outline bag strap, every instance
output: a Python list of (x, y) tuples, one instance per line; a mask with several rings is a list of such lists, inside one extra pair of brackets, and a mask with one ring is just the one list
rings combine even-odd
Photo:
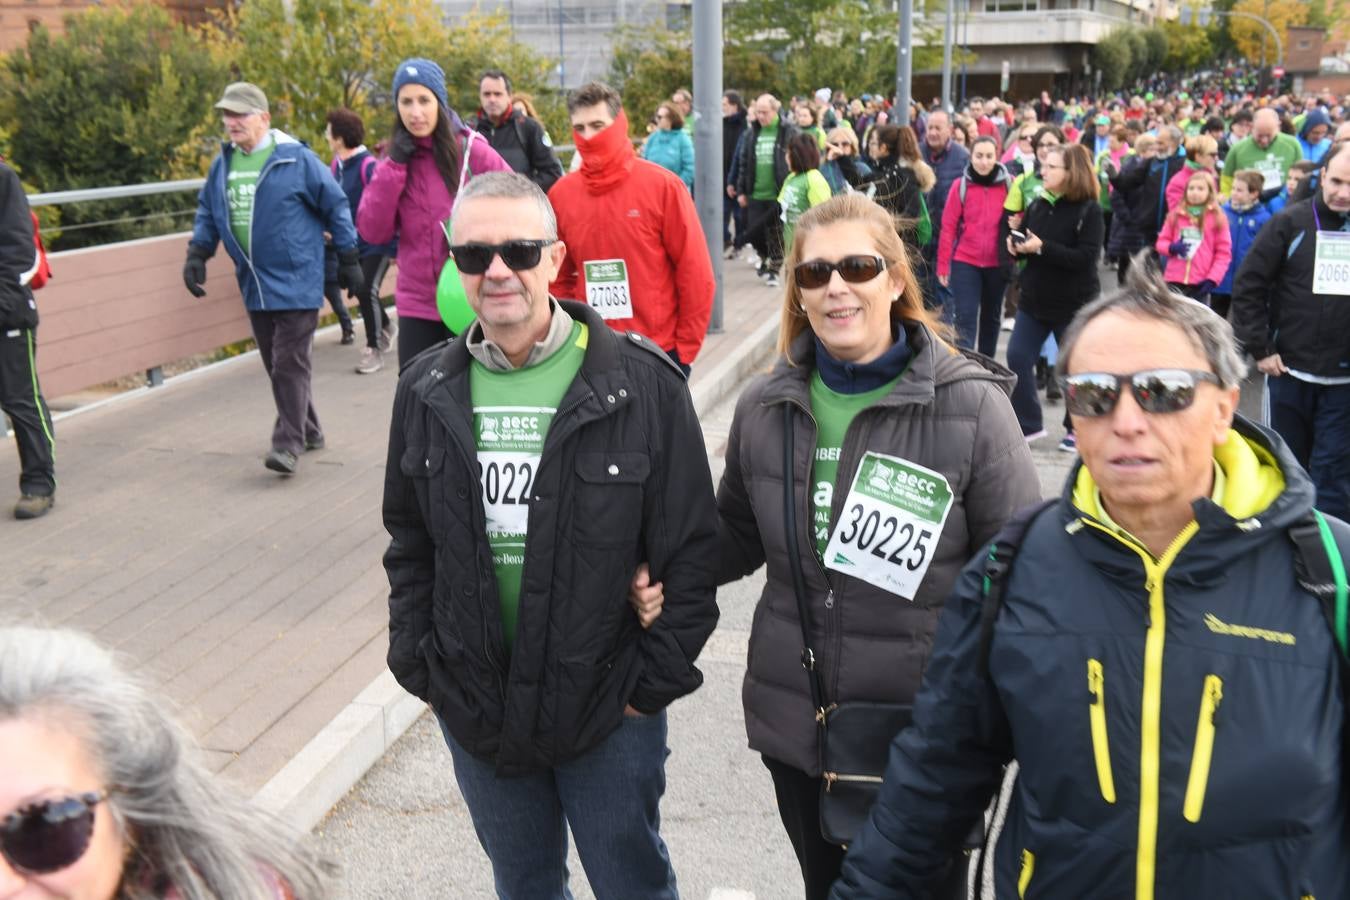
[(450, 227), (450, 220), (459, 201), (464, 184), (473, 176), (470, 165), (470, 155), (473, 141), (480, 136), (472, 129), (468, 129), (462, 148), (463, 158), (460, 175), (452, 202), (451, 215), (442, 224), (442, 229), (447, 241), (447, 246), (453, 245)]
[(996, 534), (985, 562), (982, 586), (982, 601), (979, 632), (978, 657), (979, 674), (983, 679), (989, 676), (989, 660), (995, 624), (1002, 606), (1005, 589), (1012, 565), (1028, 530), (1040, 513), (1058, 501), (1053, 498), (1022, 509), (1013, 515)]
[(824, 728), (827, 709), (823, 680), (816, 666), (817, 661), (811, 645), (808, 627), (808, 612), (807, 593), (798, 543), (799, 536), (796, 525), (796, 506), (793, 474), (795, 463), (793, 452), (795, 423), (792, 402), (785, 402), (783, 406), (784, 412), (784, 515), (786, 544), (802, 634), (801, 664), (807, 672), (815, 718), (819, 727)]
[(1350, 622), (1350, 594), (1344, 562), (1330, 525), (1322, 513), (1314, 510), (1288, 529), (1288, 534), (1295, 547), (1295, 572), (1300, 587), (1317, 597), (1322, 607), (1343, 660), (1350, 663)]

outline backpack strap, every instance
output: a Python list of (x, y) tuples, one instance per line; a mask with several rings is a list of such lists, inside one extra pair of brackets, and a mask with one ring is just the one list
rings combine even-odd
[(978, 655), (979, 674), (986, 679), (989, 673), (989, 660), (995, 624), (1002, 606), (1005, 588), (1013, 563), (1027, 532), (1039, 514), (1057, 502), (1057, 497), (1020, 509), (1004, 524), (991, 543), (984, 567)]
[(1288, 529), (1288, 534), (1295, 547), (1295, 572), (1300, 587), (1317, 597), (1321, 604), (1337, 646), (1344, 660), (1350, 663), (1350, 622), (1350, 594), (1344, 562), (1331, 525), (1322, 513), (1314, 510)]

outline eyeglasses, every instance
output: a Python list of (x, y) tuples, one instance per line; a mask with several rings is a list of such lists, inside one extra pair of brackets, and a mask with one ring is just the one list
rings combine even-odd
[(816, 260), (800, 263), (793, 269), (798, 286), (807, 289), (822, 288), (830, 282), (833, 273), (837, 271), (845, 282), (857, 284), (868, 282), (877, 277), (887, 266), (882, 257), (866, 255), (849, 255), (834, 263), (821, 260)]
[(89, 845), (93, 829), (97, 804), (107, 799), (108, 791), (104, 790), (63, 798), (45, 800), (23, 807), (0, 820), (0, 852), (13, 868), (31, 874), (45, 874), (69, 867), (83, 856)]
[(1060, 146), (1059, 142), (1055, 141), (1048, 141), (1036, 145), (1038, 149), (1056, 148)]
[(1041, 166), (1042, 171), (1047, 170), (1059, 169), (1063, 170), (1067, 168), (1066, 166), (1056, 164), (1046, 163), (1042, 163)]
[(1123, 382), (1128, 382), (1132, 394), (1141, 409), (1150, 413), (1161, 414), (1179, 412), (1191, 406), (1194, 401), (1198, 382), (1207, 382), (1220, 386), (1218, 377), (1207, 371), (1183, 369), (1151, 369), (1128, 374), (1086, 373), (1069, 376), (1063, 380), (1066, 407), (1071, 414), (1091, 418), (1109, 415), (1115, 408), (1120, 398)]
[(1018, 138), (1019, 142), (1024, 141), (1029, 142), (1033, 140), (1033, 135), (1023, 135)]
[(539, 264), (543, 248), (556, 243), (556, 239), (537, 240), (514, 240), (499, 244), (471, 243), (451, 246), (450, 251), (461, 273), (473, 275), (483, 274), (496, 256), (500, 256), (504, 264), (513, 271), (530, 270)]

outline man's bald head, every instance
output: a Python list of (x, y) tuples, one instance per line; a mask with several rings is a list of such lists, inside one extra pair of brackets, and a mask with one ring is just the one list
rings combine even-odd
[(753, 113), (756, 121), (762, 127), (767, 126), (776, 120), (780, 103), (773, 95), (766, 93), (755, 99), (753, 106)]
[(1264, 149), (1269, 147), (1280, 130), (1280, 119), (1278, 114), (1274, 109), (1264, 108), (1257, 111), (1253, 118), (1252, 138), (1257, 145)]

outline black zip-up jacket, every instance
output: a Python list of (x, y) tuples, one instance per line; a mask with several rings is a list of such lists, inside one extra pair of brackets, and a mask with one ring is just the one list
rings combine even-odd
[(1117, 190), (1122, 190), (1133, 195), (1130, 204), (1134, 223), (1144, 237), (1144, 246), (1153, 246), (1168, 210), (1165, 196), (1166, 188), (1172, 177), (1185, 166), (1186, 159), (1184, 153), (1180, 152), (1165, 159), (1154, 159), (1146, 165), (1123, 167), (1111, 181)]
[(1022, 295), (1019, 308), (1045, 322), (1067, 322), (1086, 304), (1097, 297), (1100, 292), (1098, 265), (1104, 234), (1102, 211), (1096, 198), (1072, 202), (1062, 198), (1053, 203), (1040, 196), (1025, 211), (1022, 231), (1033, 233), (1043, 241), (1042, 253), (1017, 257), (1027, 262), (1020, 275)]
[[(922, 200), (923, 195), (915, 169), (893, 156), (882, 157), (867, 176), (859, 174), (856, 157), (842, 156), (837, 159), (840, 172), (851, 187), (868, 195), (896, 218), (898, 231), (903, 240), (917, 252), (921, 248), (917, 239), (917, 225), (923, 213)], [(936, 229), (937, 222), (930, 215), (930, 223)]]
[[(942, 614), (912, 726), (894, 740), (878, 801), (846, 860), (832, 900), (927, 898), (923, 883), (942, 870), (999, 789), (1004, 764), (1016, 757), (1020, 767), (992, 862), (996, 897), (1044, 900), (1249, 900), (1350, 897), (1344, 666), (1320, 601), (1298, 585), (1289, 530), (1313, 506), (1314, 486), (1277, 434), (1238, 418), (1233, 427), (1263, 467), (1279, 468), (1285, 486), (1264, 509), (1249, 501), (1237, 517), (1207, 498), (1194, 501), (1195, 520), (1159, 560), (1073, 504), (1079, 468), (1070, 473), (1062, 499), (1035, 518), (1013, 563), (983, 674), (981, 640), (982, 586), (987, 546), (965, 567)], [(1250, 465), (1229, 470), (1226, 494), (1260, 495)], [(1350, 559), (1350, 527), (1329, 519), (1342, 556)]]
[[(558, 406), (529, 495), (529, 524), (514, 652), (506, 659), (492, 556), (486, 529), (472, 421), (469, 356), (464, 335), (418, 357), (402, 372), (394, 400), (382, 516), (392, 539), (383, 559), (390, 582), (389, 668), (406, 690), (429, 703), (462, 747), (508, 776), (543, 769), (586, 753), (620, 725), (625, 705), (652, 714), (700, 686), (703, 677), (693, 663), (716, 623), (717, 514), (702, 436), (685, 382), (661, 349), (642, 336), (613, 332), (587, 305), (563, 301), (562, 309), (589, 328), (589, 341), (581, 368)], [(662, 615), (644, 632), (628, 602), (629, 585), (637, 564), (646, 560), (665, 588)]]
[(491, 146), (514, 171), (531, 179), (546, 193), (563, 175), (562, 167), (549, 145), (545, 143), (543, 125), (515, 110), (498, 126), (481, 109), (471, 126), (485, 137)]
[[(755, 147), (762, 128), (758, 121), (751, 119), (749, 128), (742, 139), (739, 163), (739, 176), (735, 186), (738, 194), (752, 198), (756, 174)], [(780, 112), (779, 116), (778, 131), (775, 139), (774, 150), (775, 200), (778, 191), (790, 173), (785, 154), (787, 142), (799, 130)]]
[(22, 279), (31, 275), (36, 263), (36, 253), (30, 209), (18, 175), (7, 165), (0, 163), (0, 327), (7, 329), (37, 327), (38, 316), (32, 290)]
[(734, 159), (741, 137), (747, 131), (747, 112), (742, 110), (723, 117), (723, 174), (724, 180), (729, 177)]
[(1318, 197), (1286, 207), (1260, 229), (1234, 279), (1232, 309), (1235, 334), (1256, 360), (1278, 352), (1285, 366), (1317, 376), (1350, 377), (1350, 297), (1314, 295), (1312, 289), (1317, 230), (1313, 203), (1323, 231), (1341, 230), (1347, 219), (1327, 207), (1319, 192)]

